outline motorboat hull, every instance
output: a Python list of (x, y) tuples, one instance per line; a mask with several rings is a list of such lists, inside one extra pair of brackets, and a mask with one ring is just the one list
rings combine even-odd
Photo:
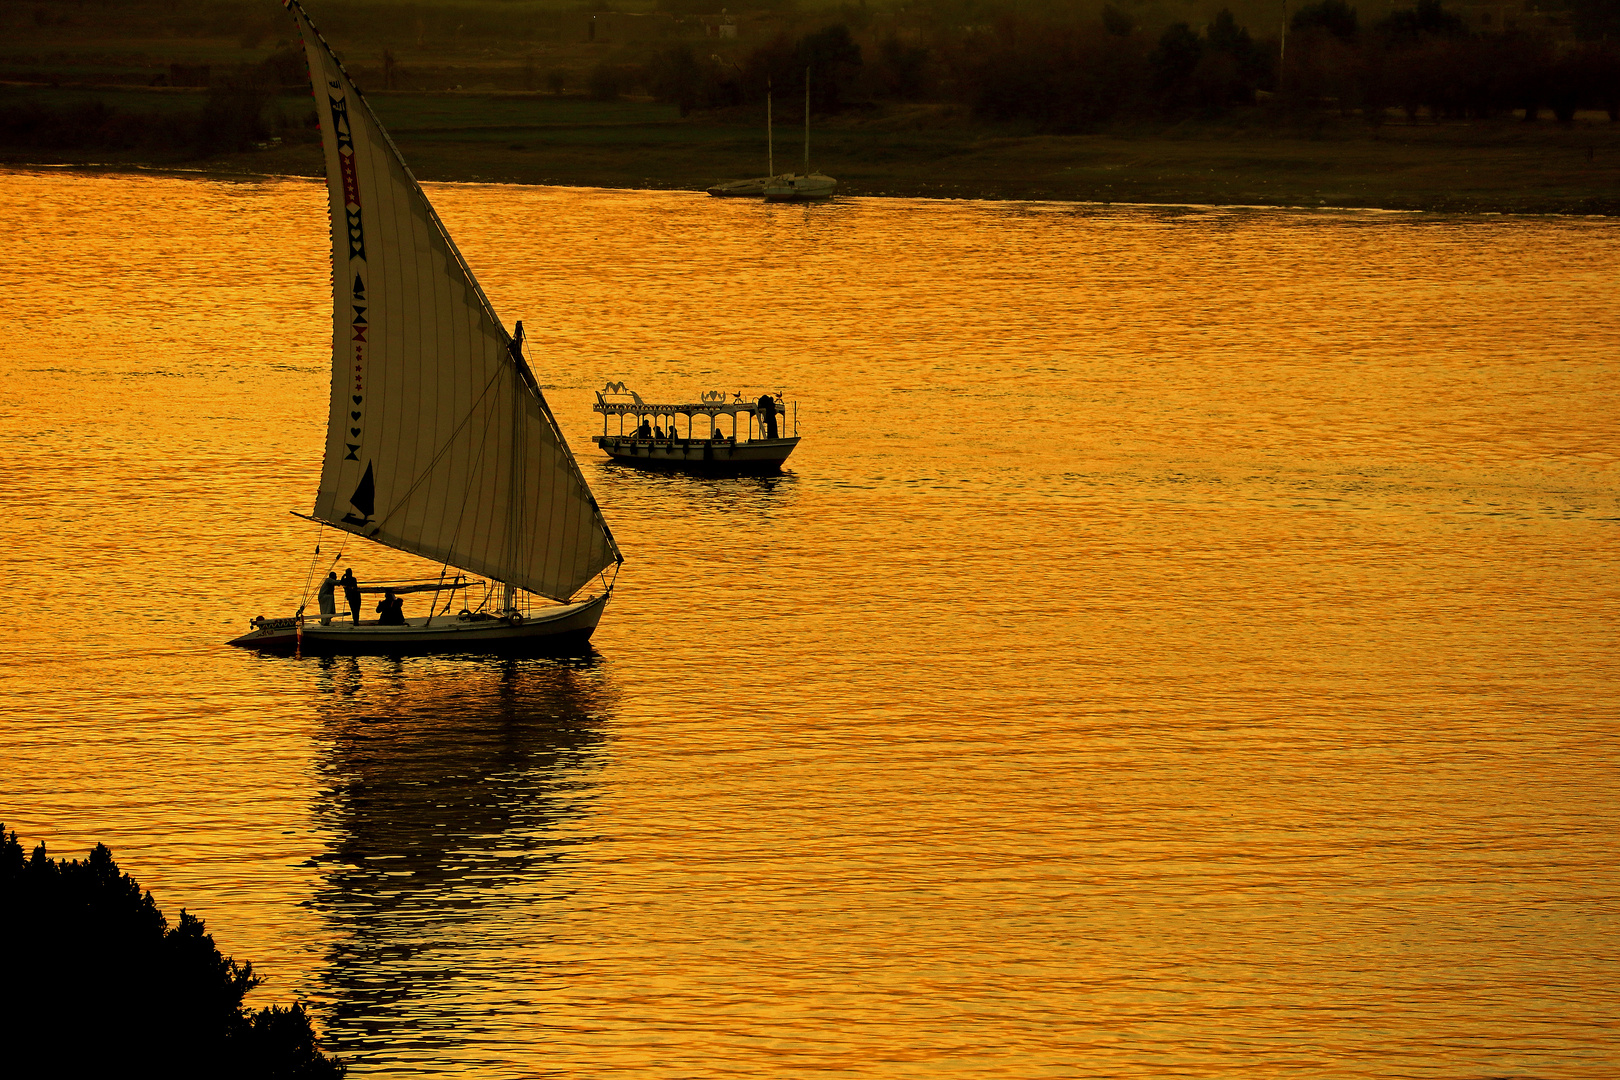
[(597, 436), (595, 442), (616, 462), (643, 468), (737, 474), (777, 472), (799, 442), (799, 438), (763, 439), (738, 442), (702, 440), (658, 439), (629, 436)]
[(235, 646), (269, 652), (320, 654), (424, 655), (448, 653), (492, 653), (534, 655), (569, 655), (585, 651), (609, 597), (605, 594), (574, 604), (542, 609), (526, 618), (442, 615), (413, 617), (403, 625), (385, 625), (372, 621), (352, 622), (347, 615), (330, 616), (330, 625), (322, 625), (320, 616), (304, 616), (301, 636), (296, 618), (255, 619), (255, 629), (227, 643)]

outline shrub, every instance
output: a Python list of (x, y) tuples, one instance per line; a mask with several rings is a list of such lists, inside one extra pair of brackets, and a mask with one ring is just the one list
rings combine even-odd
[(184, 911), (173, 928), (130, 875), (121, 874), (108, 849), (99, 844), (84, 861), (52, 860), (41, 844), (26, 861), (16, 836), (0, 830), (0, 922), (9, 934), (0, 971), (0, 1008), (12, 1030), (53, 1055), (53, 1073), (64, 1075), (118, 1075), (133, 1071), (168, 1077), (319, 1078), (343, 1076), (344, 1066), (320, 1054), (308, 1017), (300, 1005), (246, 1012), (241, 1001), (259, 981), (250, 966), (221, 955), (201, 920)]

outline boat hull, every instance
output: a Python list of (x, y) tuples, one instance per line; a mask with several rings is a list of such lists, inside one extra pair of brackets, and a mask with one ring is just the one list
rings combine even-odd
[(301, 642), (296, 619), (255, 620), (255, 629), (227, 644), (266, 652), (319, 654), (425, 655), (451, 653), (489, 653), (535, 655), (569, 655), (586, 651), (608, 598), (607, 594), (574, 604), (545, 609), (515, 623), (499, 617), (463, 618), (452, 615), (411, 618), (403, 625), (386, 626), (369, 620), (354, 624), (345, 616), (332, 617), (330, 625), (322, 625), (319, 617), (304, 617)]
[(760, 177), (719, 183), (707, 189), (708, 194), (715, 197), (746, 197), (759, 198), (764, 195), (766, 187), (774, 181), (776, 177)]
[(597, 436), (595, 442), (616, 462), (642, 468), (728, 474), (777, 472), (799, 442), (799, 438), (752, 440), (735, 443), (704, 440), (663, 440), (625, 436)]
[(764, 187), (762, 194), (766, 202), (789, 202), (812, 201), (830, 198), (836, 193), (837, 180), (822, 174), (805, 175), (791, 175), (778, 178)]

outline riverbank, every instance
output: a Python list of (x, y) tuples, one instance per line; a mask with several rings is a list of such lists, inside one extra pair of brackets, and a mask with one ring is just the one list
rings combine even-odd
[[(1620, 214), (1620, 126), (1595, 113), (1567, 125), (1517, 120), (1441, 124), (1394, 121), (1375, 128), (1358, 119), (1322, 118), (1290, 124), (1250, 109), (1218, 121), (1120, 128), (1089, 134), (1055, 135), (984, 126), (945, 106), (891, 106), (815, 122), (811, 165), (838, 178), (846, 195), (1297, 206), (1342, 206), (1458, 212)], [(401, 93), (367, 95), (420, 179), (701, 191), (718, 180), (762, 175), (768, 160), (763, 116), (745, 110), (680, 117), (673, 106), (637, 101), (607, 102), (536, 93)], [(112, 168), (175, 167), (228, 175), (322, 175), (315, 131), (294, 129), (277, 145), (200, 160), (74, 150), (0, 149), (0, 161), (11, 164), (93, 164)], [(803, 128), (779, 117), (774, 148), (778, 171), (802, 166)]]

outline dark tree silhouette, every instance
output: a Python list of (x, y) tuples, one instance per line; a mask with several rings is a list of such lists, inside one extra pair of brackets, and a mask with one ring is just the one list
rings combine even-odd
[(1101, 17), (1105, 30), (1110, 34), (1117, 37), (1125, 38), (1130, 36), (1136, 28), (1136, 22), (1130, 15), (1111, 4), (1105, 4), (1102, 10)]
[(1466, 27), (1461, 17), (1444, 9), (1440, 0), (1419, 0), (1413, 8), (1395, 10), (1378, 23), (1378, 30), (1389, 41), (1400, 44), (1414, 44), (1425, 38), (1459, 38), (1466, 35)]
[(647, 77), (649, 89), (660, 100), (677, 104), (681, 115), (686, 117), (693, 108), (711, 104), (705, 92), (710, 81), (708, 76), (714, 65), (701, 65), (689, 45), (678, 44), (655, 54), (648, 66)]
[(836, 111), (842, 105), (842, 85), (853, 71), (862, 65), (862, 50), (853, 39), (847, 26), (841, 23), (826, 27), (801, 39), (798, 46), (798, 66), (810, 69), (812, 76), (811, 96), (815, 108), (822, 111)]
[(145, 1072), (172, 1078), (229, 1077), (273, 1080), (343, 1076), (343, 1066), (320, 1055), (308, 1017), (300, 1005), (246, 1012), (242, 997), (258, 983), (251, 966), (221, 955), (201, 920), (183, 911), (172, 928), (151, 899), (128, 874), (121, 874), (108, 848), (99, 844), (84, 861), (52, 860), (41, 843), (26, 861), (14, 832), (6, 836), (0, 826), (0, 922), (8, 933), (0, 969), (0, 1014), (37, 1049), (50, 1048), (57, 1056), (51, 1073), (94, 1076)]
[(265, 117), (265, 107), (271, 96), (273, 88), (265, 72), (258, 69), (247, 69), (215, 80), (211, 86), (202, 110), (198, 130), (197, 151), (204, 156), (243, 150), (269, 137), (270, 129)]
[(979, 117), (989, 120), (1024, 120), (1052, 130), (1081, 130), (1129, 112), (1147, 79), (1145, 61), (1135, 41), (1110, 34), (1102, 23), (1036, 22), (1010, 16), (1000, 19), (992, 31), (972, 37), (956, 58), (954, 85)]
[(1357, 9), (1348, 6), (1343, 0), (1321, 0), (1321, 2), (1301, 7), (1290, 20), (1290, 28), (1297, 33), (1319, 28), (1344, 42), (1356, 39), (1358, 29)]
[(783, 33), (754, 49), (744, 61), (742, 83), (750, 100), (762, 100), (768, 84), (775, 91), (779, 102), (804, 91), (806, 70), (810, 70), (812, 105), (817, 112), (835, 112), (843, 106), (845, 88), (863, 61), (861, 48), (853, 39), (846, 25), (833, 24), (795, 41)]
[(1620, 4), (1612, 0), (1568, 0), (1574, 32), (1578, 38), (1588, 41), (1620, 41)]
[(1189, 103), (1192, 95), (1191, 84), (1193, 74), (1203, 56), (1203, 42), (1186, 22), (1172, 24), (1164, 31), (1152, 56), (1153, 86), (1163, 107), (1171, 111), (1182, 109)]
[(1224, 82), (1214, 87), (1210, 104), (1223, 104), (1236, 101), (1252, 101), (1257, 85), (1269, 71), (1270, 54), (1259, 49), (1247, 29), (1238, 25), (1230, 9), (1222, 9), (1206, 29), (1204, 39), (1206, 56), (1211, 54), (1227, 58), (1226, 68), (1230, 73)]
[(876, 66), (879, 83), (888, 94), (901, 100), (910, 100), (922, 96), (928, 86), (929, 50), (922, 46), (905, 42), (892, 34), (880, 41)]

